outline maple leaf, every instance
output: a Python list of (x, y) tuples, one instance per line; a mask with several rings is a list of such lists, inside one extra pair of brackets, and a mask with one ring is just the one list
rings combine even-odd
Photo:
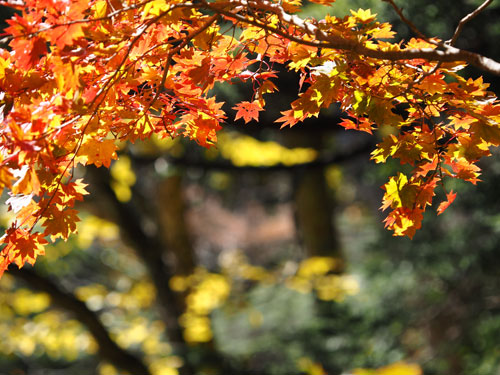
[(1, 278), (3, 274), (8, 268), (11, 262), (10, 262), (8, 257), (2, 254), (0, 254), (0, 278)]
[(437, 185), (438, 179), (436, 178), (431, 178), (430, 180), (421, 184), (418, 188), (415, 204), (424, 209), (428, 205), (432, 205), (432, 200), (435, 195), (435, 189)]
[(76, 160), (84, 164), (84, 165), (93, 164), (99, 167), (103, 165), (109, 168), (111, 164), (111, 160), (116, 160), (117, 156), (116, 151), (118, 148), (115, 144), (114, 140), (107, 139), (103, 140), (100, 140), (92, 138), (87, 138), (78, 151), (78, 155)]
[(438, 167), (438, 159), (437, 157), (432, 160), (433, 161), (427, 162), (425, 162), (419, 165), (418, 166), (415, 172), (415, 176), (418, 177), (423, 177), (427, 176), (427, 174), (436, 172), (436, 171)]
[[(438, 59), (412, 58), (414, 52), (432, 53), (441, 42), (437, 39), (412, 39), (406, 44), (381, 41), (394, 35), (390, 24), (377, 22), (371, 11), (360, 9), (343, 18), (325, 16), (323, 20), (304, 19), (298, 14), (290, 17), (282, 12), (300, 12), (301, 0), (263, 1), (266, 6), (252, 13), (242, 0), (201, 2), (194, 7), (172, 0), (151, 0), (125, 8), (121, 1), (49, 0), (27, 0), (10, 21), (6, 31), (11, 50), (0, 49), (0, 159), (0, 185), (11, 196), (7, 203), (16, 215), (14, 224), (27, 229), (44, 218), (45, 232), (31, 238), (19, 228), (13, 226), (4, 239), (5, 246), (0, 255), (0, 272), (23, 251), (22, 259), (33, 259), (43, 242), (41, 237), (64, 238), (76, 230), (77, 212), (70, 208), (87, 194), (83, 181), (67, 182), (70, 172), (78, 164), (108, 167), (117, 156), (116, 140), (133, 142), (156, 134), (163, 138), (184, 135), (207, 148), (217, 142), (217, 132), (227, 116), (211, 91), (215, 84), (245, 82), (253, 84), (253, 101), (240, 102), (234, 106), (236, 120), (257, 121), (265, 103), (263, 96), (279, 91), (270, 79), (278, 77), (273, 64), (279, 64), (299, 73), (299, 95), (275, 122), (290, 127), (337, 103), (349, 118), (342, 121), (341, 127), (372, 133), (376, 126), (381, 127), (383, 139), (371, 156), (378, 163), (386, 162), (389, 157), (397, 158), (411, 169), (406, 175), (391, 177), (386, 185), (382, 208), (392, 208), (385, 224), (398, 235), (413, 236), (420, 223), (423, 210), (433, 199), (435, 186), (446, 176), (477, 183), (480, 170), (476, 163), (481, 157), (490, 155), (490, 146), (500, 144), (500, 105), (482, 78), (462, 78), (455, 73), (465, 65), (463, 61), (441, 61), (439, 56), (451, 57), (448, 50), (439, 51)], [(334, 0), (311, 0), (317, 4), (331, 5)], [(397, 64), (385, 58), (387, 52), (396, 56)], [(33, 241), (31, 249), (26, 243), (27, 238)], [(482, 58), (471, 62), (482, 64)]]
[(53, 241), (59, 237), (65, 240), (68, 238), (71, 233), (75, 233), (77, 229), (76, 223), (81, 220), (77, 217), (78, 212), (74, 209), (64, 209), (60, 210), (53, 206), (52, 206), (45, 215), (47, 215), (46, 219), (42, 225), (45, 227), (44, 236), (50, 236), (51, 240)]
[(302, 4), (301, 0), (284, 0), (283, 3), (283, 7), (285, 10), (286, 11), (290, 13), (294, 13), (300, 11), (300, 8)]
[(255, 100), (251, 102), (245, 101), (239, 103), (231, 109), (237, 110), (235, 117), (235, 121), (241, 118), (243, 118), (246, 124), (252, 120), (258, 121), (260, 111), (264, 111), (259, 101)]
[(386, 228), (392, 230), (394, 236), (408, 236), (411, 240), (415, 234), (417, 230), (421, 228), (421, 223), (423, 219), (423, 210), (419, 208), (410, 209), (408, 208), (400, 207), (391, 212), (385, 220), (384, 220)]
[(479, 181), (480, 171), (479, 167), (473, 163), (469, 162), (463, 158), (455, 160), (446, 162), (452, 167), (453, 172), (455, 173), (455, 177), (463, 180), (468, 181), (475, 185)]
[(280, 113), (284, 116), (282, 116), (276, 120), (274, 121), (277, 122), (282, 122), (281, 128), (285, 127), (287, 125), (291, 127), (298, 123), (298, 122), (302, 121), (306, 118), (306, 114), (305, 116), (302, 111), (287, 110)]
[(43, 235), (37, 232), (31, 233), (25, 229), (11, 226), (1, 240), (6, 245), (2, 250), (2, 254), (3, 258), (0, 265), (0, 275), (10, 263), (15, 263), (20, 268), (27, 262), (33, 265), (39, 255), (45, 255), (44, 247), (48, 242), (45, 240)]
[(22, 39), (14, 40), (9, 44), (14, 50), (16, 54), (16, 62), (21, 69), (29, 70), (30, 69), (37, 64), (41, 57), (47, 52), (46, 43), (42, 38), (38, 37), (33, 38), (28, 40)]
[(38, 194), (40, 190), (40, 183), (37, 175), (35, 170), (26, 166), (26, 167), (22, 169), (18, 172), (18, 176), (20, 176), (19, 180), (13, 185), (11, 190), (14, 195), (20, 194), (24, 195), (28, 195), (32, 193)]
[(454, 194), (452, 189), (450, 192), (446, 194), (447, 200), (443, 202), (441, 202), (437, 210), (437, 214), (439, 215), (441, 214), (452, 204), (456, 197), (456, 193), (455, 192)]
[(39, 233), (29, 233), (24, 236), (16, 241), (16, 249), (17, 255), (14, 261), (20, 269), (26, 262), (33, 265), (39, 255), (45, 255), (45, 249), (44, 247), (48, 242), (45, 240), (43, 235)]
[(29, 194), (30, 195), (16, 195), (9, 198), (6, 202), (7, 205), (11, 208), (14, 213), (18, 213), (21, 209), (31, 204), (33, 195)]
[(380, 39), (391, 39), (395, 37), (396, 32), (392, 31), (392, 26), (390, 25), (391, 24), (383, 23), (373, 30), (372, 30), (367, 33), (371, 35), (375, 38)]
[(81, 24), (73, 24), (65, 27), (57, 27), (51, 30), (47, 33), (50, 39), (59, 49), (63, 49), (67, 45), (72, 45), (74, 40), (85, 36), (83, 29)]
[(372, 131), (374, 127), (373, 126), (372, 122), (370, 121), (365, 117), (361, 117), (355, 122), (350, 119), (346, 118), (342, 120), (339, 124), (339, 125), (343, 127), (347, 130), (348, 129), (353, 129), (371, 134), (373, 134)]
[(4, 187), (11, 188), (14, 177), (8, 168), (4, 167), (5, 166), (0, 166), (0, 189)]
[(365, 10), (360, 8), (356, 11), (352, 10), (350, 11), (353, 16), (358, 20), (364, 23), (368, 23), (374, 20), (375, 20), (377, 14), (372, 14), (370, 9)]
[(83, 179), (77, 179), (75, 181), (60, 185), (58, 191), (54, 195), (53, 202), (58, 204), (63, 207), (74, 206), (75, 200), (83, 200), (83, 196), (88, 194), (85, 188), (86, 188), (87, 184), (83, 183)]
[(492, 124), (487, 124), (481, 121), (476, 121), (471, 126), (471, 131), (478, 137), (489, 143), (496, 145), (500, 145), (500, 126), (498, 123)]
[(377, 148), (371, 153), (371, 158), (377, 163), (385, 163), (389, 157), (394, 155), (398, 150), (399, 146), (399, 142), (396, 136), (390, 134), (385, 137), (381, 143), (377, 144)]

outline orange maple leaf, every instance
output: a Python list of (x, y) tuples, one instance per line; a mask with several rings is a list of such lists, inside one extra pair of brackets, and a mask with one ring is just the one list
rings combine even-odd
[(33, 265), (38, 255), (45, 255), (44, 246), (47, 242), (42, 234), (37, 232), (31, 233), (25, 229), (12, 226), (7, 230), (5, 235), (2, 238), (2, 242), (7, 245), (3, 248), (0, 260), (0, 276), (10, 263), (15, 263), (20, 268), (27, 262)]
[(454, 191), (450, 191), (450, 192), (446, 194), (447, 200), (448, 201), (441, 202), (437, 210), (437, 214), (439, 215), (443, 213), (451, 204), (455, 199), (457, 194), (452, 192)]
[(91, 138), (84, 142), (78, 152), (78, 155), (76, 159), (78, 162), (82, 162), (84, 165), (93, 164), (99, 167), (103, 165), (109, 168), (111, 164), (112, 159), (117, 159), (116, 151), (118, 148), (113, 140), (109, 139), (102, 140), (102, 141), (95, 139)]
[(356, 122), (353, 121), (347, 118), (345, 118), (338, 124), (346, 129), (353, 129), (371, 134), (372, 134), (373, 125), (371, 121), (364, 117), (359, 117)]
[(235, 117), (235, 121), (241, 118), (243, 118), (246, 124), (252, 120), (258, 121), (259, 116), (259, 112), (263, 110), (262, 106), (258, 100), (251, 101), (253, 102), (244, 101), (239, 103), (231, 109), (238, 110)]
[(45, 228), (44, 235), (49, 235), (52, 241), (59, 237), (60, 237), (66, 240), (71, 233), (75, 233), (77, 230), (76, 223), (81, 220), (77, 217), (78, 212), (74, 209), (67, 209), (59, 210), (55, 207), (52, 207), (46, 221), (42, 224)]

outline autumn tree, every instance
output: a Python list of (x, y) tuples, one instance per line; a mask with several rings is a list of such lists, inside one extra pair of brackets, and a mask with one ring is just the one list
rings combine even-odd
[[(416, 34), (416, 38), (403, 43), (387, 42), (395, 36), (389, 24), (378, 22), (370, 11), (361, 9), (344, 18), (327, 15), (323, 20), (305, 19), (299, 17), (300, 3), (292, 1), (211, 2), (203, 1), (194, 3), (153, 1), (124, 3), (103, 1), (81, 2), (38, 2), (6, 3), (22, 11), (10, 20), (5, 39), (10, 48), (1, 51), (3, 112), (1, 182), (12, 193), (7, 205), (16, 213), (16, 219), (3, 237), (2, 271), (11, 263), (33, 263), (49, 239), (66, 238), (76, 230), (77, 212), (72, 206), (86, 195), (86, 184), (73, 175), (78, 165), (110, 166), (120, 141), (134, 142), (157, 134), (161, 137), (187, 136), (206, 148), (216, 143), (217, 133), (227, 116), (211, 90), (217, 82), (252, 81), (254, 89), (247, 99), (235, 105), (236, 119), (257, 120), (265, 105), (265, 96), (276, 91), (276, 63), (300, 73), (301, 92), (277, 121), (282, 127), (293, 126), (337, 102), (347, 115), (341, 126), (371, 133), (378, 126), (387, 134), (371, 155), (375, 162), (382, 163), (392, 156), (411, 166), (411, 172), (390, 177), (386, 185), (382, 209), (391, 209), (384, 223), (397, 235), (412, 236), (421, 225), (423, 211), (432, 203), (435, 190), (446, 177), (463, 179), (475, 184), (480, 176), (476, 161), (490, 153), (489, 147), (498, 144), (498, 103), (482, 79), (464, 79), (456, 73), (468, 63), (495, 75), (500, 72), (498, 62), (454, 46), (468, 20), (487, 7), (489, 0), (461, 20), (452, 38), (446, 41), (426, 36), (413, 27), (393, 1), (387, 1)], [(437, 209), (440, 214), (455, 199), (455, 193), (451, 191)]]
[[(9, 192), (8, 207), (16, 216), (2, 238), (0, 274), (11, 264), (34, 263), (48, 241), (66, 238), (76, 231), (77, 212), (74, 206), (87, 195), (87, 183), (80, 178), (79, 166), (89, 166), (95, 184), (101, 186), (119, 214), (118, 220), (152, 274), (162, 306), (171, 306), (163, 315), (173, 342), (184, 340), (176, 321), (182, 312), (171, 290), (163, 287), (173, 275), (163, 266), (161, 250), (164, 242), (176, 242), (189, 252), (186, 238), (169, 239), (148, 236), (138, 224), (125, 220), (137, 213), (127, 204), (120, 203), (105, 182), (108, 174), (102, 166), (109, 168), (123, 142), (134, 142), (156, 136), (163, 138), (188, 137), (204, 147), (217, 145), (217, 132), (229, 120), (258, 121), (269, 97), (276, 94), (282, 66), (298, 75), (299, 95), (276, 121), (283, 127), (293, 126), (336, 104), (344, 113), (343, 127), (370, 133), (378, 128), (383, 138), (371, 155), (374, 162), (385, 163), (390, 156), (409, 166), (386, 182), (382, 208), (391, 210), (385, 222), (395, 235), (412, 237), (421, 225), (422, 215), (446, 177), (477, 183), (479, 176), (478, 159), (490, 155), (490, 147), (500, 144), (498, 124), (500, 105), (481, 78), (467, 80), (457, 73), (469, 64), (491, 74), (500, 74), (500, 64), (479, 54), (454, 47), (465, 25), (492, 2), (487, 1), (460, 21), (450, 41), (423, 35), (391, 0), (385, 0), (414, 33), (414, 40), (390, 42), (395, 36), (390, 24), (379, 22), (371, 11), (360, 9), (343, 18), (328, 15), (320, 20), (301, 17), (301, 1), (111, 1), (50, 1), (2, 2), (18, 10), (1, 41), (8, 46), (0, 51), (0, 89), (2, 111), (0, 183)], [(21, 276), (59, 297), (59, 303), (79, 311), (90, 322), (105, 358), (128, 358), (128, 370), (145, 374), (143, 364), (114, 346), (93, 316), (67, 295), (28, 272)], [(217, 84), (249, 83), (248, 97), (227, 111), (213, 93)], [(159, 191), (165, 197), (179, 188), (174, 178)], [(447, 199), (437, 206), (441, 214), (455, 198), (454, 191), (445, 191)], [(184, 264), (186, 274), (194, 266), (187, 255)], [(314, 1), (329, 6), (333, 1)]]

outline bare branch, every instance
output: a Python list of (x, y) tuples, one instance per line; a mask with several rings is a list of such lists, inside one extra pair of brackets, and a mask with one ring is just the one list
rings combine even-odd
[(488, 6), (491, 4), (492, 0), (485, 0), (478, 8), (461, 19), (454, 33), (452, 38), (448, 41), (449, 44), (453, 46), (456, 42), (465, 24), (474, 18)]

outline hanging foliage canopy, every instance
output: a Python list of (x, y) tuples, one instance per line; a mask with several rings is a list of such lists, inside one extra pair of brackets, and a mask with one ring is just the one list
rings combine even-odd
[[(10, 195), (7, 204), (16, 217), (1, 239), (0, 274), (11, 264), (33, 263), (49, 240), (65, 239), (76, 230), (77, 212), (73, 205), (87, 194), (85, 182), (73, 176), (78, 165), (109, 166), (117, 156), (118, 142), (144, 140), (155, 134), (162, 138), (185, 136), (207, 148), (215, 144), (222, 124), (230, 120), (212, 91), (215, 83), (252, 82), (253, 91), (247, 100), (234, 105), (235, 119), (258, 121), (260, 112), (265, 111), (267, 96), (277, 93), (278, 65), (299, 73), (300, 94), (276, 121), (283, 127), (294, 126), (305, 119), (318, 116), (322, 108), (338, 103), (345, 114), (340, 126), (370, 133), (383, 126), (386, 135), (371, 154), (374, 162), (383, 163), (391, 157), (411, 166), (411, 172), (389, 177), (381, 208), (390, 210), (384, 224), (397, 235), (413, 236), (421, 224), (423, 212), (432, 203), (436, 188), (448, 177), (477, 183), (480, 172), (477, 162), (481, 157), (490, 155), (490, 147), (500, 145), (500, 103), (481, 78), (463, 79), (457, 72), (470, 63), (488, 73), (500, 74), (500, 63), (454, 46), (465, 23), (489, 5), (488, 0), (461, 21), (452, 39), (447, 41), (425, 36), (416, 29), (391, 0), (386, 0), (417, 35), (413, 40), (392, 42), (395, 36), (390, 24), (379, 22), (371, 11), (360, 9), (342, 18), (329, 15), (320, 20), (300, 17), (301, 0), (197, 0), (192, 2), (179, 0), (14, 0), (1, 2), (20, 11), (9, 22), (2, 39), (9, 47), (0, 50), (0, 184)], [(451, 190), (436, 211), (441, 214), (456, 196)], [(332, 5), (333, 0), (314, 0), (319, 4)]]

